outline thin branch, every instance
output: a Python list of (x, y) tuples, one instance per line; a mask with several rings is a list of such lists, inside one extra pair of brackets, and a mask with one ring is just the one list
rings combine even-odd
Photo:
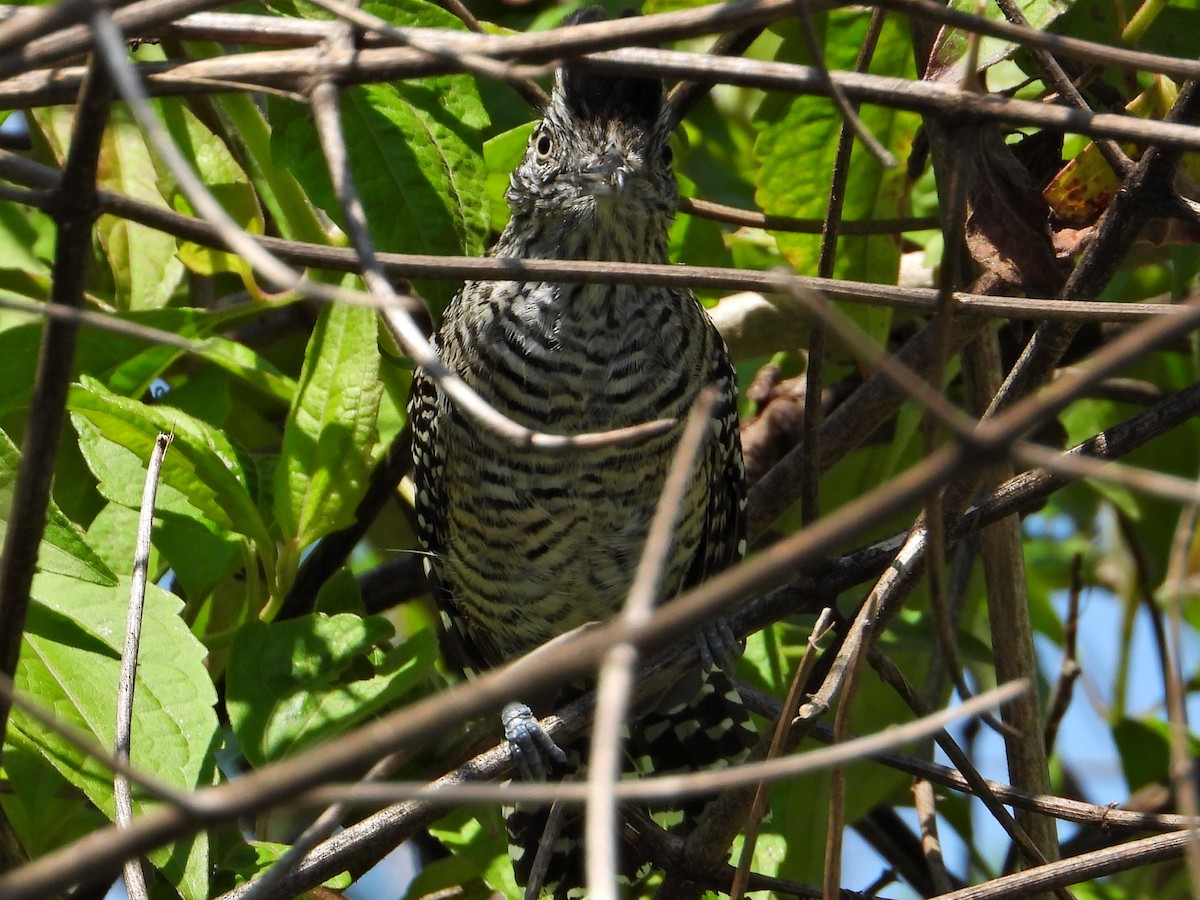
[[(172, 440), (172, 435), (161, 433), (157, 437), (148, 465), (139, 515), (124, 644), (122, 652), (117, 694), (114, 757), (126, 761), (130, 758), (133, 713), (136, 679), (155, 504), (163, 460)], [(133, 817), (130, 781), (118, 771), (114, 778), (115, 822), (120, 827), (128, 827)], [(149, 897), (140, 859), (129, 859), (124, 866), (125, 886), (131, 900), (144, 900)]]
[[(794, 711), (798, 711), (804, 691), (817, 663), (820, 651), (820, 644), (833, 628), (833, 611), (827, 608), (819, 616), (808, 637), (803, 655), (792, 679), (786, 699), (776, 717), (765, 759), (775, 759), (783, 754), (790, 734)], [(730, 892), (730, 900), (741, 900), (748, 886), (756, 843), (769, 799), (768, 785), (764, 783), (756, 786), (745, 829), (742, 848)]]
[[(768, 293), (817, 291), (833, 299), (925, 312), (936, 310), (939, 296), (936, 290), (888, 286), (874, 283), (817, 278), (731, 268), (580, 261), (529, 260), (381, 253), (376, 256), (392, 279), (495, 280), (561, 281), (567, 283), (622, 283), (715, 290), (751, 290)], [(1104, 322), (1133, 322), (1181, 312), (1175, 304), (1124, 303), (1027, 298), (1007, 298), (956, 292), (953, 301), (964, 313), (1017, 319)], [(98, 193), (101, 210), (212, 248), (228, 249), (217, 228), (199, 219), (175, 213), (104, 189)], [(354, 250), (258, 236), (256, 240), (270, 253), (293, 264), (347, 272), (359, 271)], [(58, 184), (57, 171), (0, 150), (0, 176), (45, 188)], [(371, 302), (368, 298), (354, 292), (325, 295), (345, 301)], [(424, 307), (408, 305), (409, 314), (418, 314)], [(31, 205), (42, 207), (33, 197)]]
[[(826, 223), (821, 219), (802, 219), (788, 216), (772, 215), (697, 198), (680, 197), (680, 211), (687, 214), (726, 223), (768, 230), (818, 235), (823, 232)], [(912, 231), (936, 229), (940, 221), (937, 215), (905, 218), (840, 221), (839, 232), (844, 235), (861, 236), (884, 234), (896, 234)]]
[[(1200, 813), (1200, 801), (1197, 796), (1186, 701), (1187, 683), (1183, 670), (1183, 626), (1185, 614), (1184, 603), (1187, 592), (1186, 581), (1191, 550), (1195, 540), (1197, 522), (1200, 517), (1200, 503), (1194, 502), (1181, 511), (1173, 537), (1168, 570), (1169, 576), (1165, 584), (1171, 630), (1170, 646), (1173, 659), (1165, 687), (1170, 738), (1170, 779), (1180, 811), (1193, 822)], [(1189, 829), (1186, 856), (1193, 895), (1200, 891), (1200, 829)]]
[[(999, 686), (951, 708), (927, 714), (905, 724), (892, 726), (876, 734), (858, 737), (820, 749), (760, 762), (749, 762), (715, 771), (660, 775), (619, 783), (614, 790), (620, 800), (650, 802), (700, 796), (719, 790), (776, 781), (840, 766), (912, 742), (944, 729), (948, 724), (978, 715), (980, 711), (1004, 704), (1028, 689), (1025, 682)], [(440, 787), (418, 783), (381, 782), (321, 786), (292, 799), (305, 805), (323, 805), (334, 800), (356, 805), (381, 806), (401, 800), (452, 800), (454, 804), (469, 802), (559, 801), (580, 804), (589, 802), (589, 786), (577, 782), (498, 785), (474, 784)]]
[[(619, 822), (616, 789), (621, 773), (621, 739), (638, 662), (638, 650), (631, 644), (615, 644), (602, 661), (597, 677), (595, 722), (593, 728), (587, 781), (588, 795), (585, 817), (587, 887), (591, 896), (605, 900), (617, 900), (618, 846)], [(619, 619), (633, 630), (646, 624), (662, 591), (662, 579), (683, 503), (694, 478), (700, 456), (711, 433), (712, 414), (718, 399), (716, 387), (708, 386), (698, 394), (681, 435), (647, 533), (643, 551)]]
[(947, 871), (938, 833), (936, 799), (931, 782), (925, 779), (916, 779), (913, 785), (914, 804), (918, 817), (922, 849), (925, 861), (935, 888), (940, 894), (953, 890), (953, 884)]
[[(0, 565), (0, 675), (11, 681), (15, 676), (30, 600), (30, 589), (46, 522), (52, 480), (79, 328), (74, 321), (52, 319), (47, 321), (42, 337), (32, 394), (31, 415), (24, 440), (8, 518), (9, 525), (5, 534)], [(101, 65), (94, 60), (78, 102), (67, 161), (52, 210), (57, 232), (50, 301), (61, 307), (78, 308), (82, 305), (84, 281), (92, 251), (92, 228), (97, 215), (95, 182), (102, 137), (112, 104), (112, 86)], [(7, 698), (0, 695), (0, 748), (7, 727), (10, 705)]]
[[(978, 34), (1001, 38), (1020, 46), (1042, 49), (1057, 55), (1108, 67), (1168, 75), (1181, 80), (1200, 77), (1200, 62), (1194, 59), (1131, 49), (1020, 26), (947, 7), (931, 0), (872, 0), (871, 7), (892, 10)], [(177, 15), (154, 27), (142, 27), (132, 14), (117, 17), (133, 38), (173, 37), (231, 43), (313, 45), (325, 39), (334, 22), (209, 12), (201, 12), (183, 16)], [(738, 28), (737, 21), (715, 25), (709, 32), (694, 32), (694, 16), (685, 11), (663, 27), (661, 15), (643, 16), (623, 29), (630, 44), (647, 44)], [(563, 54), (562, 35), (546, 38), (540, 33), (522, 42), (521, 51), (530, 51), (531, 44), (544, 46), (550, 59)], [(740, 54), (746, 47), (726, 51), (718, 48), (720, 42), (742, 34), (751, 34), (751, 29), (738, 29), (721, 38), (711, 51), (725, 55)], [(388, 43), (380, 36), (368, 31), (361, 39), (367, 47)], [(83, 50), (81, 46), (51, 60), (34, 59), (27, 66), (62, 60)], [(137, 3), (130, 13), (156, 8), (162, 3)], [(790, 8), (775, 7), (779, 19), (793, 14)], [(499, 55), (494, 45), (470, 48)], [(859, 3), (842, 2), (831, 5), (862, 7)], [(812, 9), (819, 12), (828, 5), (819, 2)], [(672, 101), (680, 106), (679, 97), (672, 96)], [(673, 94), (683, 94), (681, 84)]]
[[(1158, 122), (1120, 114), (1099, 113), (990, 94), (979, 94), (944, 84), (853, 72), (831, 72), (828, 76), (850, 100), (970, 122), (1031, 126), (1187, 150), (1200, 150), (1200, 129), (1177, 121)], [(311, 49), (271, 51), (182, 62), (142, 64), (130, 68), (143, 74), (147, 91), (154, 96), (202, 94), (228, 90), (229, 82), (298, 92), (304, 87), (314, 66), (322, 61), (325, 73), (342, 85), (443, 74), (463, 69), (444, 54), (434, 55), (408, 48), (366, 48), (345, 59), (321, 61)], [(828, 82), (815, 67), (787, 63), (724, 57), (647, 48), (592, 52), (573, 60), (574, 67), (665, 78), (683, 78), (819, 96), (828, 95)], [(65, 102), (83, 73), (75, 67), (33, 72), (0, 82), (0, 109)], [(494, 51), (504, 58), (524, 53), (539, 59), (553, 43), (577, 43), (574, 32), (635, 20), (623, 19), (537, 33), (547, 37), (536, 50), (522, 50), (528, 35), (481, 36), (455, 32), (439, 32), (447, 51), (471, 53), (493, 41), (508, 42)], [(747, 0), (771, 9), (781, 0)], [(678, 14), (668, 13), (640, 18), (640, 22)], [(550, 40), (555, 32), (572, 33), (569, 38)], [(697, 11), (720, 9), (720, 3)]]
[[(974, 793), (1010, 837), (1022, 855), (1034, 865), (1045, 862), (1038, 847), (1024, 829), (1002, 805), (999, 800), (990, 790), (986, 782), (957, 742), (945, 730), (935, 734), (935, 741), (971, 786)], [(871, 665), (884, 682), (890, 686), (918, 716), (926, 707), (916, 691), (896, 665), (876, 648), (870, 655)], [(1058, 888), (1059, 900), (1070, 900), (1070, 893)], [(1021, 814), (1028, 814), (1028, 810), (1018, 809)]]
[(992, 879), (984, 884), (957, 890), (941, 896), (938, 900), (1004, 900), (1029, 897), (1039, 891), (1061, 888), (1135, 868), (1143, 868), (1159, 862), (1178, 858), (1184, 854), (1190, 837), (1190, 832), (1179, 832), (1129, 841), (1116, 847), (1088, 853)]
[(1082, 555), (1076, 554), (1072, 560), (1067, 614), (1064, 626), (1063, 656), (1058, 677), (1048, 703), (1047, 719), (1043, 732), (1043, 741), (1048, 755), (1053, 751), (1061, 723), (1072, 701), (1074, 685), (1082, 671), (1077, 659), (1077, 642), (1080, 598), (1082, 593)]

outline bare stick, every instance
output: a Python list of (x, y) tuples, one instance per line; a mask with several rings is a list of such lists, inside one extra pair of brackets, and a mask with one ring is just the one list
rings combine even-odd
[[(802, 695), (818, 659), (820, 642), (829, 634), (833, 627), (833, 611), (827, 608), (819, 616), (808, 638), (803, 656), (792, 679), (787, 698), (778, 713), (765, 759), (778, 758), (785, 750), (793, 722), (793, 712), (799, 709)], [(768, 785), (764, 783), (756, 786), (754, 797), (747, 820), (741, 853), (730, 891), (730, 900), (741, 900), (748, 886), (754, 851), (769, 797)]]
[[(50, 491), (79, 327), (73, 321), (48, 320), (43, 333), (32, 397), (32, 413), (24, 440), (8, 521), (20, 525), (7, 527), (0, 564), (0, 674), (10, 681), (15, 676), (30, 600), (30, 588), (45, 527)], [(66, 167), (55, 202), (54, 215), (57, 233), (51, 293), (54, 304), (75, 309), (82, 305), (84, 281), (92, 248), (92, 227), (98, 213), (95, 201), (96, 170), (103, 133), (112, 102), (112, 87), (100, 64), (93, 64), (80, 97)], [(10, 702), (0, 695), (0, 749), (7, 726)]]
[[(139, 515), (124, 644), (122, 652), (117, 695), (114, 757), (126, 761), (130, 759), (131, 736), (136, 678), (155, 504), (163, 460), (172, 440), (172, 434), (159, 433), (148, 466)], [(119, 827), (129, 827), (133, 814), (130, 782), (120, 771), (114, 777), (115, 820)], [(131, 900), (147, 900), (148, 891), (139, 859), (129, 859), (124, 864), (124, 881)]]
[(936, 805), (936, 800), (931, 781), (918, 778), (913, 784), (914, 803), (919, 820), (922, 848), (933, 882), (938, 892), (943, 893), (952, 890), (952, 882), (946, 869), (938, 832)]
[[(1166, 685), (1170, 740), (1170, 779), (1181, 812), (1191, 820), (1196, 819), (1200, 805), (1193, 776), (1194, 771), (1186, 702), (1187, 691), (1183, 670), (1182, 634), (1184, 618), (1184, 599), (1187, 594), (1186, 580), (1189, 567), (1189, 553), (1195, 538), (1197, 521), (1200, 516), (1200, 505), (1193, 503), (1182, 510), (1173, 536), (1166, 589), (1169, 605), (1172, 660)], [(1186, 856), (1193, 895), (1200, 891), (1200, 831), (1193, 828), (1188, 833)]]
[(1082, 555), (1076, 554), (1072, 561), (1067, 615), (1064, 627), (1063, 657), (1058, 678), (1051, 695), (1043, 737), (1047, 755), (1052, 752), (1062, 720), (1070, 706), (1074, 685), (1081, 672), (1077, 657), (1077, 639), (1079, 619), (1079, 607), (1082, 590)]
[[(587, 884), (590, 895), (601, 900), (617, 900), (617, 892), (619, 816), (615, 790), (621, 774), (621, 731), (627, 714), (630, 693), (636, 673), (639, 653), (633, 645), (621, 642), (608, 651), (601, 664), (598, 676), (595, 722), (592, 736), (587, 784), (589, 795), (585, 818)], [(641, 628), (649, 619), (662, 588), (662, 576), (682, 506), (710, 430), (718, 390), (710, 385), (697, 395), (672, 461), (645, 542), (636, 572), (620, 617), (630, 628)]]

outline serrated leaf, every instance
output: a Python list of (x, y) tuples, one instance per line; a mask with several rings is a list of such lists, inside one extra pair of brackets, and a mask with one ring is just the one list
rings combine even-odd
[[(156, 100), (156, 109), (177, 146), (183, 149), (200, 178), (222, 207), (243, 229), (252, 234), (262, 234), (264, 226), (263, 216), (249, 179), (224, 142), (219, 138), (176, 97)], [(252, 267), (238, 255), (185, 241), (179, 251), (180, 260), (194, 272), (210, 276), (220, 272), (233, 272), (241, 277), (248, 290), (257, 291)], [(195, 215), (190, 203), (174, 183), (169, 172), (164, 171), (165, 191), (172, 206), (178, 211)]]
[(48, 761), (40, 748), (26, 737), (18, 728), (12, 727), (6, 732), (3, 752), (3, 769), (9, 793), (0, 797), (0, 805), (9, 823), (31, 858), (36, 858), (107, 824), (105, 817), (77, 792)]
[(85, 376), (69, 392), (68, 407), (72, 413), (86, 419), (106, 438), (148, 460), (158, 433), (171, 433), (175, 437), (162, 467), (162, 483), (176, 489), (193, 506), (218, 525), (253, 539), (263, 550), (273, 544), (272, 539), (249, 493), (246, 476), (235, 451), (221, 432), (205, 423), (168, 406), (150, 406), (112, 393), (95, 380)]
[[(178, 245), (173, 235), (117, 216), (103, 215), (97, 222), (97, 234), (107, 254), (114, 281), (114, 302), (118, 309), (142, 309), (163, 307), (183, 280), (184, 267), (176, 255)], [(169, 208), (158, 187), (158, 178), (153, 157), (140, 130), (126, 107), (119, 105), (114, 108), (103, 138), (97, 185), (164, 209)]]
[[(184, 352), (180, 347), (150, 344), (148, 339), (91, 328), (80, 330), (74, 363), (74, 371), (91, 375), (104, 383), (111, 391), (126, 396), (141, 396), (161, 373)], [(0, 355), (9, 377), (0, 380), (0, 416), (29, 408), (36, 364), (42, 335), (42, 322), (38, 321), (0, 331)], [(115, 320), (144, 326), (172, 333), (182, 339), (202, 339), (219, 329), (266, 311), (246, 308), (215, 312), (186, 308), (133, 311), (114, 316)]]
[[(1122, 184), (1122, 179), (1116, 175), (1093, 141), (1064, 166), (1042, 192), (1046, 202), (1058, 217), (1067, 222), (1078, 224), (1092, 224), (1106, 210)], [(1155, 76), (1150, 87), (1125, 106), (1127, 112), (1138, 117), (1161, 120), (1173, 105), (1179, 91), (1172, 81), (1164, 76)], [(1183, 170), (1195, 182), (1200, 174), (1200, 155), (1185, 154)], [(1140, 158), (1141, 150), (1133, 143), (1122, 144), (1122, 149), (1134, 159)]]
[(206, 340), (206, 345), (199, 355), (233, 375), (245, 384), (267, 397), (288, 405), (293, 401), (297, 388), (296, 382), (281, 371), (268, 360), (245, 345), (221, 337), (211, 337)]
[[(90, 733), (102, 747), (111, 747), (114, 741), (116, 692), (130, 583), (124, 578), (114, 588), (93, 585), (56, 575), (38, 575), (33, 582), (32, 604), (16, 679), (17, 690), (53, 711), (56, 718)], [(212, 781), (218, 724), (215, 711), (216, 693), (203, 664), (204, 649), (179, 617), (180, 600), (150, 584), (147, 589), (134, 712), (131, 761), (138, 768), (181, 789), (191, 790)], [(78, 748), (16, 709), (12, 724), (70, 782), (111, 818), (113, 814), (112, 773)], [(164, 848), (149, 855), (186, 898), (207, 898), (207, 842), (202, 833), (186, 848)], [(157, 805), (139, 800), (135, 791), (135, 812), (144, 812)]]
[[(481, 156), (479, 130), (489, 122), (473, 78), (461, 75), (426, 77), (417, 82), (363, 85), (342, 92), (342, 123), (353, 177), (378, 249), (403, 252), (481, 254), (489, 230), (486, 170)], [(300, 181), (313, 201), (338, 222), (341, 216), (307, 107), (269, 101), (273, 152)], [(416, 0), (399, 0), (393, 3), (366, 3), (363, 8), (395, 25), (464, 29), (460, 20), (434, 5)], [(439, 282), (420, 283), (421, 292), (440, 307), (448, 301), (454, 288)]]
[(483, 144), (483, 156), (487, 171), (486, 185), (493, 223), (499, 227), (509, 219), (510, 211), (505, 194), (509, 186), (511, 174), (522, 158), (534, 127), (534, 123), (525, 123), (493, 137)]
[[(38, 555), (38, 571), (63, 575), (96, 584), (110, 586), (116, 583), (116, 577), (103, 560), (89, 545), (81, 530), (63, 514), (57, 504), (50, 500), (45, 528)], [(0, 431), (0, 538), (4, 535), (9, 524), (8, 518), (11, 507), (12, 489), (17, 476), (20, 462), (20, 451), (4, 432)]]
[(43, 251), (52, 250), (54, 226), (49, 216), (39, 210), (8, 201), (0, 201), (0, 269), (44, 276), (50, 275), (50, 267)]
[(256, 767), (275, 761), (360, 723), (415, 689), (427, 677), (436, 654), (436, 641), (428, 631), (417, 634), (398, 647), (389, 646), (394, 629), (381, 617), (364, 618), (348, 614), (329, 616), (317, 614), (270, 624), (255, 620), (246, 623), (235, 636), (226, 673), (228, 712), (237, 740), (248, 761)]
[(285, 427), (280, 459), (275, 471), (274, 510), (283, 539), (297, 548), (306, 547), (318, 538), (349, 524), (369, 477), (372, 452), (378, 438), (376, 423), (382, 393), (375, 312), (369, 308), (340, 304), (325, 307), (310, 338), (296, 396)]
[[(967, 66), (972, 57), (970, 51), (971, 41), (967, 32), (948, 26), (942, 26), (935, 41), (924, 77), (926, 80), (953, 83), (961, 82), (968, 75)], [(1072, 7), (1074, 0), (1017, 0), (1016, 4), (1032, 29), (1043, 30)], [(984, 36), (979, 40), (976, 71), (982, 71), (1012, 56), (1019, 46), (1002, 39)], [(991, 21), (1004, 22), (1008, 20), (995, 2), (987, 3), (981, 10), (977, 0), (951, 0), (949, 7), (956, 11), (982, 15)]]
[[(756, 117), (760, 129), (753, 153), (760, 165), (755, 197), (761, 209), (768, 214), (823, 219), (828, 204), (829, 174), (833, 169), (842, 119), (828, 99), (808, 96), (765, 100)], [(856, 151), (851, 160), (851, 170), (844, 198), (843, 217), (846, 221), (896, 216), (906, 213), (904, 168), (886, 170), (868, 153)], [(899, 268), (901, 243), (894, 236), (842, 237), (833, 276), (880, 283), (895, 283)], [(859, 112), (868, 130), (899, 159), (907, 157), (919, 120), (911, 113), (866, 106)], [(843, 11), (828, 13), (828, 30), (840, 38), (827, 49), (830, 68), (852, 68), (860, 44), (855, 38), (867, 25), (861, 16)], [(821, 237), (782, 232), (775, 234), (780, 251), (797, 272), (817, 272)], [(911, 74), (910, 52), (898, 33), (882, 37), (871, 70), (894, 75)], [(839, 308), (882, 345), (890, 326), (891, 310), (859, 304), (838, 304)], [(902, 27), (889, 20), (884, 31)]]

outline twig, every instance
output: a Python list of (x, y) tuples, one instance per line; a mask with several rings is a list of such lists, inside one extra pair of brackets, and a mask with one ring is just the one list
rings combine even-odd
[[(1036, 676), (1038, 670), (1032, 628), (1019, 516), (1008, 516), (980, 532), (979, 543), (986, 590), (988, 623), (997, 652), (992, 654), (997, 681)], [(1051, 784), (1045, 745), (1040, 697), (1029, 694), (1002, 708), (1000, 717), (1009, 730), (1003, 736), (1011, 783), (1038, 793), (1049, 793)], [(978, 407), (986, 407), (999, 389), (1003, 376), (998, 339), (995, 331), (986, 331), (973, 343), (973, 350), (963, 362), (964, 374), (969, 372)], [(1034, 863), (1054, 861), (1059, 855), (1056, 824), (1051, 820), (1018, 809), (1016, 818), (1041, 858), (1032, 857), (1023, 849), (1023, 855)], [(983, 476), (990, 483), (1012, 477), (1012, 463), (1006, 459)]]
[[(794, 711), (799, 709), (803, 692), (817, 663), (821, 642), (833, 628), (833, 612), (827, 608), (819, 616), (808, 637), (804, 653), (791, 682), (787, 697), (776, 717), (765, 759), (778, 758), (784, 751), (791, 729)], [(767, 783), (756, 785), (744, 833), (742, 849), (730, 891), (730, 900), (741, 900), (748, 886), (754, 852), (770, 794)]]
[[(676, 800), (683, 797), (703, 795), (718, 790), (795, 777), (860, 760), (878, 752), (911, 743), (939, 731), (948, 724), (978, 715), (979, 711), (1005, 703), (1029, 688), (1024, 682), (997, 687), (951, 708), (927, 714), (913, 721), (890, 727), (874, 735), (858, 737), (820, 749), (760, 762), (749, 762), (716, 771), (660, 775), (620, 783), (614, 790), (618, 799), (635, 801)], [(486, 800), (562, 801), (568, 803), (588, 803), (590, 789), (583, 783), (490, 785), (468, 784), (441, 787), (417, 783), (380, 782), (323, 786), (291, 799), (309, 805), (321, 805), (333, 801), (367, 805), (383, 805), (402, 799), (427, 799), (463, 802)]]
[[(1009, 836), (1024, 857), (1036, 865), (1042, 862), (1041, 852), (1018, 822), (1004, 808), (965, 753), (948, 733), (942, 731), (935, 734), (935, 740), (971, 786), (972, 790)], [(883, 681), (899, 694), (906, 704), (919, 716), (925, 705), (915, 690), (895, 664), (876, 648), (870, 655), (871, 665)], [(1070, 894), (1060, 889), (1058, 893), (1061, 900), (1069, 900)]]
[[(139, 515), (124, 644), (122, 652), (116, 701), (116, 716), (113, 757), (126, 761), (130, 758), (133, 713), (136, 679), (155, 504), (163, 460), (172, 440), (172, 434), (159, 433), (149, 461)], [(115, 822), (120, 827), (129, 827), (133, 816), (130, 782), (120, 771), (114, 777)], [(129, 859), (124, 865), (124, 881), (131, 900), (146, 900), (148, 893), (140, 859)]]
[[(827, 92), (843, 118), (843, 135), (839, 139), (839, 144), (847, 139), (847, 131), (859, 139), (878, 164), (886, 168), (897, 167), (897, 160), (879, 141), (862, 122), (857, 109), (833, 79), (827, 65), (823, 47), (817, 39), (808, 3), (798, 3), (796, 7), (801, 32), (812, 60), (825, 79)], [(872, 21), (860, 52), (855, 71), (863, 71), (873, 52), (883, 19), (881, 13), (877, 10), (872, 13)], [(843, 151), (839, 145), (839, 155)]]
[[(591, 896), (605, 900), (617, 899), (618, 847), (619, 820), (615, 789), (621, 775), (621, 737), (639, 657), (636, 647), (625, 643), (610, 648), (600, 665), (596, 693), (596, 711), (591, 744), (587, 782), (589, 796), (585, 817), (587, 887)], [(708, 386), (697, 395), (681, 435), (649, 527), (641, 557), (619, 618), (633, 630), (643, 626), (649, 619), (662, 590), (662, 578), (683, 503), (711, 429), (712, 415), (718, 398), (716, 387)]]
[(954, 889), (946, 868), (938, 832), (936, 804), (935, 796), (931, 782), (924, 779), (916, 779), (913, 785), (914, 805), (917, 812), (924, 858), (937, 893), (944, 893)]
[(1064, 626), (1063, 657), (1058, 677), (1049, 702), (1046, 723), (1043, 732), (1043, 741), (1048, 755), (1053, 751), (1061, 722), (1070, 706), (1074, 685), (1081, 672), (1077, 657), (1077, 641), (1080, 599), (1082, 592), (1082, 555), (1076, 554), (1072, 560), (1067, 614)]
[[(1112, 113), (1099, 113), (988, 94), (978, 94), (945, 84), (854, 72), (831, 72), (830, 79), (852, 100), (969, 122), (1029, 126), (1156, 145), (1181, 151), (1200, 149), (1200, 129), (1175, 120), (1161, 122)], [(577, 68), (667, 78), (682, 78), (826, 97), (828, 84), (816, 68), (797, 64), (723, 57), (639, 47), (590, 53), (572, 61)], [(146, 90), (153, 96), (189, 95), (227, 91), (231, 82), (258, 89), (302, 90), (318, 60), (311, 48), (243, 54), (184, 62), (141, 64), (130, 68), (144, 75)], [(344, 84), (436, 75), (463, 69), (438, 56), (407, 48), (365, 48), (350, 58), (326, 63), (327, 75)], [(0, 83), (0, 109), (65, 102), (83, 74), (74, 67), (28, 73)], [(440, 33), (449, 44), (465, 42), (461, 49), (473, 53), (475, 42), (494, 41), (511, 42), (495, 51), (502, 56), (522, 54), (521, 36), (480, 36), (454, 32)], [(625, 19), (539, 33), (573, 32), (630, 21)], [(552, 43), (548, 38), (538, 50), (523, 52), (535, 57), (543, 56)], [(760, 0), (766, 9), (779, 0)], [(574, 34), (560, 43), (579, 43)], [(648, 21), (676, 13), (641, 18)], [(718, 10), (720, 3), (700, 10)]]
[[(78, 333), (76, 322), (51, 318), (44, 328), (31, 402), (32, 412), (25, 436), (7, 521), (20, 524), (6, 529), (0, 565), (0, 675), (11, 681), (15, 675), (30, 601), (30, 589), (46, 521), (52, 481)], [(57, 234), (50, 301), (64, 308), (78, 308), (82, 305), (84, 282), (92, 247), (92, 227), (97, 215), (95, 182), (102, 137), (112, 103), (112, 85), (98, 62), (94, 60), (79, 99), (66, 166), (52, 208)], [(8, 699), (0, 695), (0, 743), (6, 731), (10, 707)]]
[[(802, 219), (788, 216), (772, 215), (728, 205), (705, 199), (680, 197), (680, 211), (686, 214), (737, 225), (762, 228), (767, 230), (820, 235), (825, 227), (824, 219)], [(840, 234), (860, 236), (883, 234), (893, 234), (937, 228), (940, 220), (936, 215), (906, 218), (841, 221), (839, 225)]]
[[(552, 280), (573, 283), (634, 283), (643, 285), (760, 291), (770, 293), (817, 291), (832, 299), (927, 312), (935, 310), (940, 295), (932, 289), (894, 287), (872, 283), (818, 278), (728, 268), (582, 261), (527, 260), (379, 253), (377, 257), (389, 277), (455, 280)], [(963, 312), (1004, 318), (1093, 322), (1140, 322), (1152, 317), (1178, 314), (1181, 310), (1174, 304), (1124, 303), (1028, 298), (1009, 298), (955, 292), (954, 302)], [(104, 189), (98, 195), (102, 210), (207, 246), (226, 249), (218, 230), (204, 221), (147, 204)], [(354, 250), (258, 236), (256, 240), (274, 255), (293, 264), (351, 273), (359, 269)], [(59, 172), (0, 150), (0, 176), (49, 188), (58, 183)], [(327, 297), (376, 304), (357, 292), (344, 292)], [(405, 306), (410, 314), (420, 314), (422, 304)], [(43, 209), (35, 196), (24, 201)]]
[[(524, 893), (524, 900), (539, 900), (554, 855), (556, 846), (565, 822), (566, 804), (557, 798), (556, 790), (556, 798), (550, 807), (538, 845)], [(561, 787), (561, 783), (554, 788)]]
[(1084, 854), (993, 879), (984, 884), (965, 888), (941, 895), (937, 900), (1003, 900), (1028, 897), (1040, 890), (1057, 889), (1135, 868), (1142, 868), (1157, 862), (1178, 858), (1184, 854), (1191, 832), (1180, 832), (1129, 841), (1115, 847)]
[[(1166, 691), (1170, 737), (1171, 782), (1181, 812), (1193, 822), (1200, 813), (1200, 808), (1195, 781), (1186, 703), (1187, 690), (1183, 672), (1183, 646), (1184, 598), (1188, 596), (1187, 577), (1191, 549), (1195, 539), (1197, 522), (1200, 517), (1200, 504), (1194, 502), (1182, 510), (1173, 537), (1166, 584), (1173, 660), (1166, 685)], [(1200, 890), (1200, 830), (1193, 828), (1187, 832), (1186, 856), (1193, 895)]]

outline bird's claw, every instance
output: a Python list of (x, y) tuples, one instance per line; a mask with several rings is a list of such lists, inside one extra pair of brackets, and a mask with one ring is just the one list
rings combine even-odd
[(502, 720), (505, 736), (509, 744), (512, 756), (523, 781), (546, 781), (550, 768), (547, 757), (560, 764), (567, 763), (567, 755), (541, 727), (537, 719), (526, 704), (514, 702), (505, 706), (502, 712)]
[(743, 651), (743, 647), (733, 632), (726, 618), (722, 617), (705, 625), (696, 638), (703, 668), (708, 671), (718, 668), (725, 670), (732, 670)]

